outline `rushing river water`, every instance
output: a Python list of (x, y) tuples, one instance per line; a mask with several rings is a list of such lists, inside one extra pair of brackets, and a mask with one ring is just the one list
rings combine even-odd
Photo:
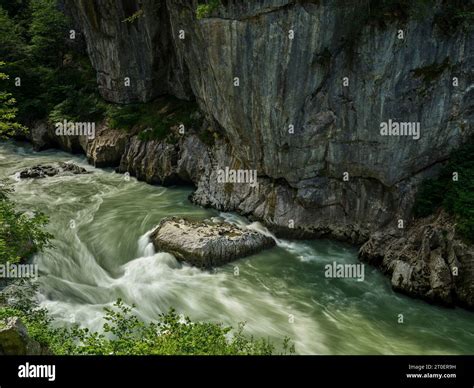
[[(49, 309), (58, 324), (76, 322), (94, 329), (100, 329), (103, 308), (110, 305), (118, 298), (136, 306), (137, 313), (147, 321), (172, 307), (196, 320), (220, 321), (233, 326), (246, 320), (247, 332), (279, 342), (287, 335), (295, 342), (297, 353), (327, 354), (474, 354), (474, 313), (458, 309), (439, 308), (395, 293), (390, 289), (389, 280), (373, 268), (365, 266), (365, 280), (325, 278), (324, 266), (329, 263), (357, 263), (357, 251), (354, 247), (331, 241), (278, 241), (277, 247), (229, 264), (211, 272), (180, 264), (168, 253), (155, 253), (146, 235), (164, 216), (221, 217), (233, 222), (248, 223), (240, 217), (194, 206), (187, 199), (191, 189), (155, 187), (107, 170), (93, 169), (83, 158), (56, 151), (36, 153), (28, 146), (3, 143), (0, 147), (0, 177), (11, 177), (25, 167), (57, 161), (72, 161), (94, 172), (88, 175), (64, 176), (16, 182), (14, 199), (23, 210), (39, 210), (50, 216), (49, 231), (55, 235), (54, 247), (36, 256), (40, 272), (41, 291), (39, 297), (43, 305)], [(398, 323), (399, 314), (403, 314), (404, 323)]]

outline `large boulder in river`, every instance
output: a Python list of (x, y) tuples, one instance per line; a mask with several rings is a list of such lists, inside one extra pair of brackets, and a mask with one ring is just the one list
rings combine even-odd
[(19, 174), (20, 179), (33, 178), (42, 178), (49, 177), (61, 174), (65, 174), (66, 175), (71, 174), (75, 175), (80, 174), (86, 174), (91, 173), (84, 168), (71, 163), (60, 162), (56, 164), (50, 165), (39, 165), (22, 170)]
[(240, 228), (232, 224), (224, 222), (214, 222), (209, 220), (199, 221), (193, 221), (173, 217), (163, 219), (152, 233), (151, 238), (156, 249), (160, 251), (165, 251), (174, 255), (177, 259), (202, 268), (207, 268), (224, 264), (238, 258), (244, 257), (275, 245), (275, 241), (271, 238), (254, 231)]

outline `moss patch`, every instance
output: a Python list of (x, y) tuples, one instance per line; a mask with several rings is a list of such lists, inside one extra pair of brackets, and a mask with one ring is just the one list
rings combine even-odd
[(443, 72), (451, 67), (450, 61), (448, 57), (441, 63), (434, 63), (430, 65), (416, 69), (412, 71), (416, 78), (422, 78), (424, 82), (429, 83), (433, 82), (441, 76)]

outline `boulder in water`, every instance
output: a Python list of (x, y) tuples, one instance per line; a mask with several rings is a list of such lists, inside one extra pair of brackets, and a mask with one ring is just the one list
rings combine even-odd
[(21, 179), (32, 178), (44, 178), (58, 175), (63, 174), (75, 174), (73, 175), (82, 174), (86, 174), (91, 173), (84, 168), (71, 163), (60, 162), (53, 165), (39, 165), (25, 169), (18, 174)]
[(41, 355), (50, 354), (49, 350), (38, 342), (32, 339), (29, 335), (26, 328), (18, 317), (9, 317), (3, 320), (0, 320), (0, 355)]
[(241, 228), (226, 222), (213, 222), (209, 220), (199, 221), (193, 221), (174, 217), (163, 219), (150, 236), (156, 249), (160, 251), (165, 251), (172, 254), (179, 260), (201, 268), (207, 268), (224, 264), (238, 258), (244, 257), (274, 246), (276, 242), (271, 238), (251, 230)]

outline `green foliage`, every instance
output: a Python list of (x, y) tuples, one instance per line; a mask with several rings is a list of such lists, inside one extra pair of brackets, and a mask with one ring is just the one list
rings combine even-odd
[[(46, 118), (51, 114), (50, 120), (61, 121), (65, 119), (79, 121), (92, 121), (103, 117), (106, 109), (97, 95), (96, 76), (85, 53), (79, 53), (68, 42), (67, 26), (71, 24), (59, 8), (57, 0), (37, 0), (33, 1), (19, 0), (15, 3), (0, 1), (0, 55), (8, 61), (4, 72), (21, 79), (21, 87), (16, 86), (7, 79), (5, 90), (9, 93), (13, 93), (18, 103), (18, 121), (28, 124), (36, 120)], [(1, 5), (7, 7), (8, 11), (1, 9)]]
[(13, 263), (26, 258), (33, 253), (49, 245), (49, 241), (52, 237), (49, 233), (45, 232), (44, 228), (48, 222), (48, 218), (43, 213), (36, 213), (29, 215), (16, 210), (14, 204), (10, 201), (9, 196), (12, 191), (11, 187), (4, 180), (0, 185), (0, 264), (4, 264), (8, 262)]
[(9, 16), (7, 12), (2, 8), (0, 6), (0, 58), (5, 61), (15, 61), (20, 59), (24, 54), (25, 45), (24, 40), (21, 34), (22, 30)]
[[(24, 287), (15, 289), (8, 295), (3, 295), (4, 299), (9, 301), (8, 307), (0, 307), (0, 320), (17, 315), (25, 324), (31, 337), (49, 348), (54, 354), (61, 355), (272, 355), (275, 351), (274, 346), (267, 340), (250, 337), (244, 334), (244, 325), (240, 324), (237, 330), (217, 323), (193, 322), (187, 317), (181, 317), (173, 310), (161, 315), (157, 321), (146, 323), (133, 313), (133, 308), (118, 300), (112, 308), (105, 308), (104, 323), (102, 332), (95, 332), (76, 326), (69, 328), (54, 328), (46, 309), (39, 308), (34, 299), (34, 286), (25, 291)], [(282, 353), (294, 353), (294, 347), (286, 337), (282, 344)]]
[[(474, 139), (472, 139), (451, 154), (449, 161), (441, 171), (439, 176), (434, 179), (428, 179), (423, 182), (417, 195), (414, 210), (415, 217), (425, 217), (433, 213), (441, 207), (456, 217), (457, 229), (458, 233), (468, 241), (474, 242)], [(458, 172), (458, 181), (453, 181), (453, 173)]]
[(143, 9), (139, 9), (139, 10), (135, 12), (130, 16), (124, 19), (122, 22), (134, 23), (137, 20), (144, 15), (144, 13)]
[[(5, 137), (14, 135), (16, 133), (23, 133), (26, 129), (20, 124), (15, 121), (18, 109), (15, 107), (16, 101), (12, 96), (12, 94), (8, 92), (0, 90), (0, 137)], [(9, 78), (6, 74), (0, 72), (0, 81), (5, 80)], [(0, 62), (0, 68), (6, 64), (4, 62)]]
[(54, 123), (57, 122), (61, 122), (64, 120), (83, 122), (81, 121), (88, 121), (90, 122), (100, 120), (104, 117), (106, 110), (106, 105), (97, 93), (88, 93), (83, 90), (72, 90), (69, 96), (61, 102), (53, 107), (48, 116), (50, 121)]
[(196, 12), (196, 15), (197, 19), (200, 19), (209, 17), (213, 11), (214, 12), (220, 5), (220, 0), (210, 0), (205, 4), (198, 4)]
[(59, 11), (56, 0), (35, 0), (30, 3), (32, 14), (32, 20), (29, 31), (31, 38), (31, 42), (29, 49), (34, 58), (44, 65), (48, 65), (53, 66), (57, 65), (61, 66), (63, 53), (66, 49), (65, 44), (66, 39), (67, 23), (64, 14)]

